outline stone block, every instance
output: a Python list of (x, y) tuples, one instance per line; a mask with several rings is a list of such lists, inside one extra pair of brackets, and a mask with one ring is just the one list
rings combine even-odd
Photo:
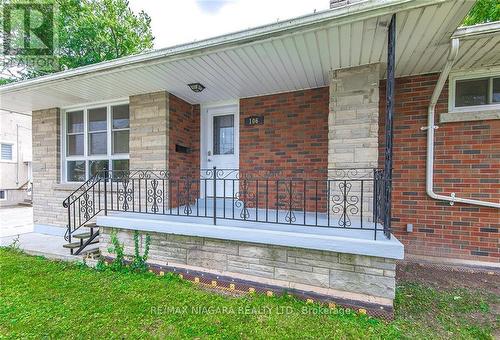
[(298, 270), (283, 268), (275, 268), (275, 279), (304, 284), (321, 287), (329, 287), (329, 276), (326, 274), (305, 272)]
[(375, 275), (372, 275), (355, 272), (350, 272), (335, 270), (330, 270), (330, 288), (359, 293), (380, 297), (393, 299), (395, 295), (395, 279), (393, 278)]

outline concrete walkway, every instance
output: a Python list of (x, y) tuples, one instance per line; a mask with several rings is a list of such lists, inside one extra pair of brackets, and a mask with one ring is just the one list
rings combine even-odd
[(66, 242), (63, 237), (38, 233), (33, 232), (33, 211), (31, 207), (8, 207), (0, 209), (0, 246), (5, 247), (10, 245), (16, 242), (20, 249), (29, 254), (43, 256), (52, 259), (57, 259), (69, 261), (77, 261), (83, 258), (80, 256), (74, 256), (70, 255), (69, 250), (62, 247)]

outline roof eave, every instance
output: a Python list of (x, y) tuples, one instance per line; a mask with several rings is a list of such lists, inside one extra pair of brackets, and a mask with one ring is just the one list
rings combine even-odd
[(90, 65), (5, 85), (0, 87), (0, 93), (7, 93), (30, 88), (36, 88), (37, 86), (81, 76), (90, 75), (98, 72), (102, 73), (118, 69), (133, 67), (160, 59), (180, 57), (197, 53), (205, 53), (210, 50), (221, 48), (267, 38), (328, 23), (336, 20), (337, 24), (358, 20), (365, 17), (389, 14), (404, 10), (445, 2), (448, 0), (383, 0), (381, 1), (363, 1), (336, 8), (323, 11), (275, 23), (240, 31), (190, 43), (178, 45), (148, 52)]

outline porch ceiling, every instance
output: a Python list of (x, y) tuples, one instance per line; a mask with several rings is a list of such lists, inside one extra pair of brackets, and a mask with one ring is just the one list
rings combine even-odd
[[(397, 26), (396, 75), (401, 76), (440, 71), (445, 61), (450, 37), (474, 2), (465, 0), (388, 0), (383, 2), (366, 1), (274, 24), (190, 44), (169, 48), (47, 76), (36, 79), (0, 87), (0, 108), (20, 112), (52, 107), (64, 107), (127, 97), (136, 94), (165, 90), (192, 103), (205, 103), (324, 86), (328, 84), (328, 74), (330, 70), (386, 61), (387, 27), (392, 13), (397, 13)], [(484, 52), (484, 58), (498, 64), (498, 54), (493, 53), (498, 44), (500, 36), (495, 35), (486, 40), (465, 43)], [(468, 67), (483, 63), (483, 56), (464, 50), (458, 67)], [(186, 84), (198, 81), (207, 87), (202, 93), (193, 93)]]

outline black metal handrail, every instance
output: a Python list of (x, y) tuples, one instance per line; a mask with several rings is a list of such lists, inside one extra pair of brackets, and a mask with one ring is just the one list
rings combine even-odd
[(179, 174), (166, 170), (128, 170), (100, 171), (81, 186), (66, 199), (63, 204), (68, 211), (68, 227), (66, 239), (71, 242), (71, 234), (102, 211), (106, 214), (111, 211), (181, 216), (186, 217), (211, 218), (215, 225), (219, 219), (239, 220), (251, 222), (350, 229), (372, 231), (375, 240), (379, 231), (390, 239), (390, 228), (384, 225), (388, 211), (388, 204), (385, 198), (387, 179), (383, 170), (370, 168), (332, 169), (309, 171), (298, 169), (255, 169), (249, 170), (209, 168)]

